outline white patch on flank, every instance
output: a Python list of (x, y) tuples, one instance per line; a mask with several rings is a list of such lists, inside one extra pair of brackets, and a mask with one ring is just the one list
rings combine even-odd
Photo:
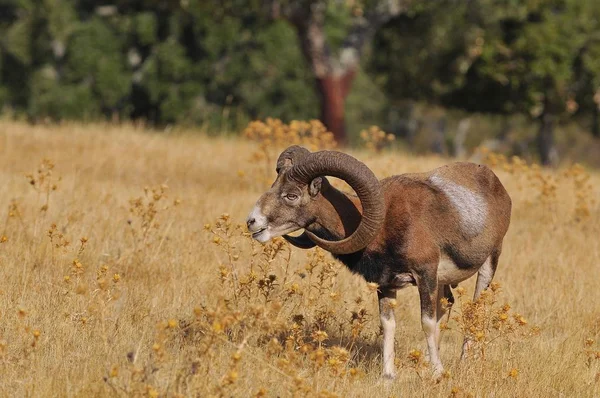
[(463, 281), (467, 279), (477, 272), (477, 266), (469, 269), (462, 269), (457, 266), (451, 259), (446, 256), (442, 254), (438, 266), (437, 276), (439, 285), (447, 285), (456, 284)]
[(446, 195), (457, 210), (460, 215), (462, 230), (470, 236), (475, 236), (483, 231), (485, 224), (487, 213), (487, 204), (482, 196), (472, 191), (465, 187), (448, 180), (437, 175), (433, 175), (428, 179), (431, 183), (442, 191)]

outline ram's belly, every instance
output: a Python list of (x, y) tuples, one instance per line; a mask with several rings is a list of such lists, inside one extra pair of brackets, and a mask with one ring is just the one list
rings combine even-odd
[(437, 273), (438, 279), (438, 284), (445, 285), (456, 284), (463, 281), (467, 279), (477, 272), (480, 267), (476, 266), (468, 268), (461, 268), (456, 265), (454, 261), (444, 255), (440, 260)]

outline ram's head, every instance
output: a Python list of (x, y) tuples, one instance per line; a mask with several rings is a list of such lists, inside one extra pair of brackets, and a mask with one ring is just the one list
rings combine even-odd
[[(381, 227), (384, 216), (384, 203), (379, 181), (365, 165), (354, 158), (341, 152), (325, 151), (312, 153), (300, 146), (291, 146), (282, 153), (277, 162), (277, 177), (271, 188), (260, 197), (247, 220), (248, 228), (254, 238), (263, 242), (278, 236), (283, 236), (294, 245), (303, 248), (309, 248), (317, 245), (335, 254), (347, 254), (361, 250), (371, 242)], [(291, 232), (308, 228), (316, 221), (323, 187), (328, 186), (327, 175), (345, 180), (355, 191), (361, 201), (362, 209), (362, 218), (357, 228), (350, 236), (338, 241), (331, 241), (320, 238), (307, 229), (298, 237), (287, 236)]]

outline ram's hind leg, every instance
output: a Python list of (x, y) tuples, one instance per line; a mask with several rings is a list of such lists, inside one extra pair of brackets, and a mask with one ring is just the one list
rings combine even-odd
[(429, 359), (432, 369), (434, 378), (440, 378), (444, 369), (441, 361), (439, 357), (438, 346), (437, 342), (439, 333), (437, 313), (438, 301), (438, 285), (435, 273), (426, 272), (420, 276), (417, 283), (418, 287), (421, 305), (421, 316), (422, 326), (426, 339)]
[[(478, 272), (478, 275), (474, 294), (473, 301), (477, 301), (484, 290), (488, 288), (495, 274), (497, 268), (500, 252), (498, 251), (489, 256)], [(461, 359), (464, 359), (467, 355), (470, 348), (472, 344), (472, 340), (466, 337), (465, 337), (464, 341), (461, 355)]]
[(442, 329), (442, 323), (448, 323), (450, 318), (451, 310), (452, 306), (454, 302), (454, 298), (451, 290), (449, 285), (440, 285), (438, 288), (438, 296), (436, 314), (437, 319), (436, 338), (438, 353), (440, 348)]

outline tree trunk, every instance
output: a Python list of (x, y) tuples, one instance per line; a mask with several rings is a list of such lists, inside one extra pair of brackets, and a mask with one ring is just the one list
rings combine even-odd
[(343, 145), (347, 143), (347, 138), (345, 126), (345, 103), (351, 87), (355, 74), (355, 70), (350, 70), (339, 76), (330, 74), (321, 78), (316, 78), (317, 87), (321, 102), (321, 114), (320, 118), (323, 123), (333, 135), (338, 144)]
[(457, 129), (453, 142), (453, 154), (455, 158), (464, 159), (467, 155), (467, 151), (465, 147), (465, 142), (470, 128), (471, 120), (468, 118), (464, 118), (460, 120)]
[(433, 122), (433, 141), (431, 147), (432, 152), (438, 154), (446, 154), (446, 145), (447, 123), (446, 115), (442, 115), (437, 121)]
[(347, 138), (344, 119), (345, 115), (345, 102), (360, 61), (361, 52), (365, 44), (371, 40), (379, 28), (392, 18), (407, 9), (408, 0), (388, 0), (376, 4), (364, 14), (353, 17), (345, 38), (335, 55), (330, 47), (325, 32), (325, 25), (327, 10), (327, 2), (318, 0), (296, 1), (285, 1), (273, 0), (264, 2), (269, 10), (272, 16), (276, 18), (281, 16), (287, 19), (296, 29), (302, 51), (315, 77), (317, 89), (321, 102), (321, 120), (324, 124), (333, 134), (338, 143), (343, 144), (347, 143)]
[(541, 124), (537, 139), (538, 151), (540, 156), (540, 160), (543, 165), (548, 166), (556, 165), (558, 160), (557, 153), (554, 142), (554, 116), (549, 113), (544, 112), (541, 117)]
[(597, 138), (600, 138), (600, 105), (596, 104), (593, 105), (595, 105), (593, 109), (592, 118), (592, 135)]

